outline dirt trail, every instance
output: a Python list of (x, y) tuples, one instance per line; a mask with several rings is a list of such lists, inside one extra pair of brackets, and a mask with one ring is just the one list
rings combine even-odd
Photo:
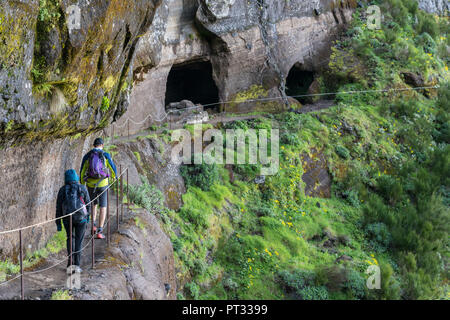
[[(210, 119), (204, 123), (207, 124), (212, 124), (232, 122), (240, 120), (247, 120), (256, 119), (264, 117), (264, 115), (252, 114), (253, 115), (245, 114), (241, 115), (233, 114), (229, 115), (222, 113), (212, 115)], [(301, 114), (323, 110), (334, 106), (334, 101), (330, 100), (321, 100), (313, 104), (308, 104), (304, 105), (301, 109), (292, 111)], [(165, 128), (159, 128), (157, 131), (145, 130), (129, 136), (123, 136), (118, 138), (114, 138), (113, 143), (119, 142), (125, 142), (136, 139), (139, 137), (146, 136), (152, 134), (158, 134), (163, 132)], [(168, 129), (171, 130), (180, 129), (184, 127), (184, 123), (169, 123)]]

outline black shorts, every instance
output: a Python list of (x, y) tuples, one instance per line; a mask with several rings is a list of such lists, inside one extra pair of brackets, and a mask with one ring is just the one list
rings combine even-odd
[[(100, 195), (99, 198), (93, 201), (92, 204), (95, 205), (99, 204), (100, 208), (106, 208), (107, 206), (108, 199), (107, 198), (107, 191), (105, 191), (107, 187), (102, 187), (92, 188), (88, 187), (88, 189), (89, 195), (91, 200), (95, 199), (98, 195)], [(95, 189), (95, 193), (94, 191)], [(103, 191), (103, 195), (102, 193)]]

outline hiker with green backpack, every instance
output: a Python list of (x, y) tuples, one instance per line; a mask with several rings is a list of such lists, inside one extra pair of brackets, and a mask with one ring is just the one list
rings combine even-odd
[[(113, 182), (117, 174), (116, 167), (109, 153), (103, 151), (104, 143), (100, 137), (94, 140), (94, 148), (87, 153), (83, 158), (80, 171), (81, 183), (87, 185), (90, 198), (93, 199), (92, 214), (94, 225), (94, 230), (96, 239), (104, 239), (103, 228), (105, 222), (108, 199), (106, 190), (109, 185), (109, 177)], [(97, 203), (100, 208), (99, 226), (96, 225), (97, 207)]]
[[(65, 172), (65, 184), (58, 192), (56, 208), (56, 223), (58, 232), (62, 230), (61, 219), (67, 234), (67, 248), (69, 260), (67, 267), (73, 266), (76, 267), (74, 271), (79, 273), (82, 271), (80, 267), (81, 253), (81, 247), (85, 235), (86, 227), (89, 221), (90, 197), (87, 188), (79, 183), (79, 178), (75, 170), (71, 169)], [(70, 239), (70, 219), (72, 219), (72, 239)], [(70, 249), (70, 240), (72, 243), (72, 251)], [(72, 257), (70, 256), (72, 252)]]

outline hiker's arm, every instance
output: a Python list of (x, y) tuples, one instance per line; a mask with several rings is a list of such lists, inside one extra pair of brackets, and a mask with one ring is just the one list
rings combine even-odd
[(83, 164), (80, 175), (80, 182), (83, 186), (85, 183), (84, 178), (86, 170), (87, 170), (87, 166), (88, 162), (86, 161), (84, 161)]
[(85, 185), (82, 185), (81, 188), (82, 188), (83, 198), (85, 202), (88, 213), (90, 213), (91, 205), (90, 203), (91, 201), (88, 190), (87, 189)]
[(110, 170), (112, 176), (111, 176), (113, 180), (116, 178), (117, 174), (117, 170), (115, 165), (109, 153), (104, 153), (105, 157), (107, 160), (107, 165)]
[[(62, 216), (62, 211), (63, 193), (63, 188), (61, 188), (58, 193), (56, 207), (56, 218), (58, 218)], [(62, 230), (61, 221), (61, 219), (58, 219), (55, 221), (57, 226), (57, 230), (60, 231)]]
[(87, 154), (83, 156), (80, 168), (80, 180), (83, 175), (82, 172), (83, 174), (83, 169), (88, 156)]

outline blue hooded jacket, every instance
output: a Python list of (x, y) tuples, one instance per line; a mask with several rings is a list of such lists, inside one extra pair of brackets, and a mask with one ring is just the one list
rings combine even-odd
[(71, 182), (79, 182), (79, 177), (77, 173), (74, 169), (70, 169), (65, 172), (65, 184), (69, 184)]
[[(58, 193), (57, 199), (56, 210), (56, 218), (63, 217), (63, 212), (62, 208), (63, 206), (66, 185), (73, 184), (79, 184), (79, 177), (77, 173), (74, 169), (70, 169), (65, 172), (65, 186), (61, 187)], [(88, 204), (90, 201), (89, 193), (85, 185), (80, 185), (81, 196), (86, 204), (86, 207), (89, 213), (90, 211), (90, 204)], [(62, 228), (61, 223), (61, 219), (56, 219), (57, 230), (60, 232)], [(66, 222), (69, 221), (69, 218), (65, 217)], [(89, 222), (89, 214), (86, 221)]]

